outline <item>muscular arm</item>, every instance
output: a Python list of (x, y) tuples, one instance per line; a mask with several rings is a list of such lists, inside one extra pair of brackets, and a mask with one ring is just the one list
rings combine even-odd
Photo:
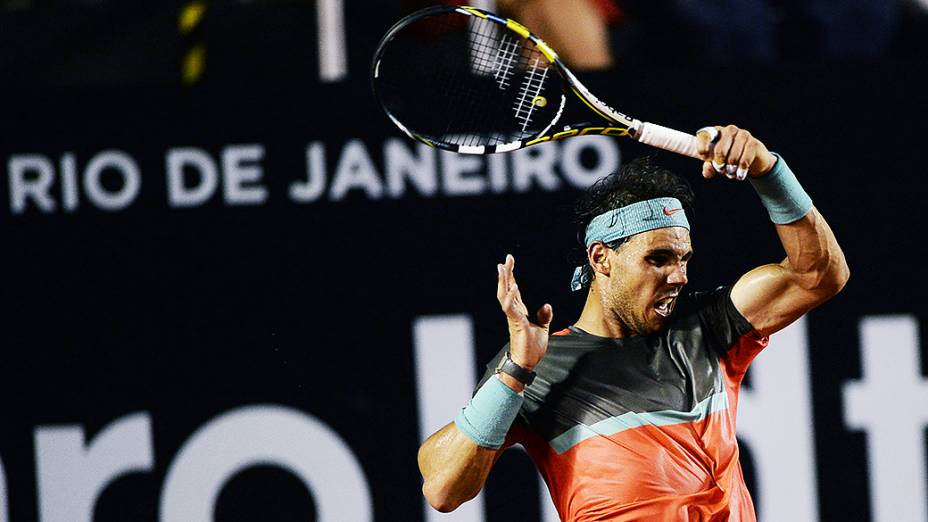
[[(732, 290), (731, 297), (734, 305), (760, 334), (769, 335), (787, 326), (804, 314), (839, 293), (849, 278), (849, 270), (842, 251), (831, 229), (820, 213), (813, 207), (804, 216), (793, 222), (774, 225), (788, 257), (778, 264), (770, 264), (755, 268), (740, 278)], [(713, 147), (704, 131), (698, 137), (700, 150), (704, 157), (703, 175), (708, 179), (726, 172), (725, 166), (730, 164), (729, 176), (735, 168), (752, 177), (761, 177), (770, 172), (778, 160), (763, 144), (748, 132), (733, 126), (718, 128), (719, 138)]]
[[(504, 444), (498, 449), (481, 447), (463, 432), (452, 422), (428, 438), (421, 446), (418, 453), (418, 465), (424, 481), (423, 493), (430, 505), (441, 512), (453, 511), (461, 504), (475, 497), (482, 488), (493, 466), (508, 445)], [(505, 263), (498, 265), (498, 280), (497, 297), (501, 307), (507, 318), (510, 336), (509, 350), (513, 361), (527, 370), (533, 370), (544, 356), (547, 348), (549, 328), (553, 315), (552, 307), (546, 303), (536, 314), (537, 322), (530, 321), (513, 273), (515, 259), (508, 255)], [(525, 385), (508, 375), (500, 373), (496, 378), (516, 393), (522, 393)]]
[(449, 512), (455, 509), (461, 504), (475, 497), (482, 488), (492, 468), (504, 449), (490, 449), (481, 447), (459, 430), (453, 421), (428, 438), (421, 446), (418, 453), (418, 465), (424, 480), (423, 494), (431, 506), (440, 512)]
[(842, 251), (830, 227), (818, 211), (814, 207), (807, 215), (795, 222), (775, 227), (788, 256), (782, 262), (759, 267), (742, 276), (732, 290), (731, 297), (735, 306), (760, 334), (769, 335), (787, 326), (804, 314), (837, 294), (844, 286), (849, 277), (849, 270)]

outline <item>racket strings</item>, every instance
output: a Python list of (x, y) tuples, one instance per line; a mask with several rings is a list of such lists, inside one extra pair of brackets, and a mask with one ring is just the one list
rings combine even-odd
[(510, 85), (509, 81), (514, 71), (513, 65), (518, 49), (517, 42), (509, 35), (504, 35), (499, 45), (494, 61), (494, 78), (496, 79), (500, 89), (504, 90)]
[[(495, 129), (508, 129), (510, 132), (495, 132), (488, 137), (492, 145), (522, 139), (532, 134), (529, 128), (534, 107), (533, 102), (540, 92), (546, 78), (548, 62), (530, 41), (523, 40), (494, 23), (481, 19), (475, 19), (469, 24), (472, 32), (469, 39), (470, 53), (476, 67), (484, 67), (492, 71), (499, 89), (504, 92), (509, 91), (513, 77), (517, 71), (527, 71), (520, 85), (511, 108), (511, 115), (514, 119), (518, 132), (513, 127), (508, 114), (501, 110), (497, 111), (495, 120), (491, 127)], [(542, 75), (538, 75), (539, 69), (544, 71)]]
[(375, 81), (380, 98), (386, 109), (411, 131), (437, 143), (473, 146), (492, 146), (521, 140), (540, 134), (552, 119), (556, 103), (547, 104), (544, 96), (560, 96), (560, 76), (549, 72), (549, 62), (530, 40), (523, 38), (493, 21), (456, 13), (447, 13), (417, 20), (397, 33), (382, 54), (379, 75)]
[[(529, 73), (526, 77), (520, 88), (520, 96), (514, 108), (515, 109), (516, 119), (522, 122), (521, 130), (524, 133), (531, 122), (531, 117), (534, 110), (538, 103), (537, 101), (548, 73), (548, 67), (539, 68), (539, 58), (535, 57), (534, 62), (529, 69)], [(526, 103), (528, 103), (528, 107), (526, 109)]]
[[(490, 72), (503, 79), (503, 90), (509, 86), (508, 79), (518, 44), (507, 34), (500, 35), (500, 28), (494, 24), (478, 18), (469, 18), (468, 22), (466, 62), (455, 70), (459, 73), (451, 87), (460, 87), (449, 93), (450, 108), (456, 104), (455, 99), (459, 97), (462, 106), (454, 119), (450, 117), (443, 133), (462, 145), (477, 146), (506, 141), (503, 133), (488, 131), (490, 135), (469, 134), (465, 131), (485, 129), (502, 129), (498, 110), (487, 111), (485, 106), (492, 98), (487, 96), (482, 88), (473, 81), (475, 77), (484, 78)], [(502, 60), (496, 61), (498, 55)]]

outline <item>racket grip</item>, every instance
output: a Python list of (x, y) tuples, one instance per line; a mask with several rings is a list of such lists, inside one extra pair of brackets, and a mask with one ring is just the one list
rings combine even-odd
[(683, 155), (689, 156), (696, 159), (701, 159), (697, 152), (697, 144), (695, 136), (656, 124), (644, 122), (641, 127), (637, 137), (638, 141), (646, 144)]

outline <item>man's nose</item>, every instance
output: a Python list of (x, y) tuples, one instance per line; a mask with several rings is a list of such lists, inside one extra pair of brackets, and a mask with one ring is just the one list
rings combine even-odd
[(686, 270), (685, 266), (681, 265), (677, 265), (671, 272), (668, 278), (668, 284), (681, 285), (685, 285), (688, 281)]

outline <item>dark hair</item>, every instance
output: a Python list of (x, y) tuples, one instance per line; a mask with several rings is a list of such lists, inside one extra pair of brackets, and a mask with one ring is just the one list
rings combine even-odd
[[(591, 186), (577, 201), (574, 212), (578, 240), (583, 253), (584, 273), (592, 279), (592, 274), (586, 259), (586, 248), (585, 241), (586, 229), (593, 218), (605, 212), (638, 202), (661, 197), (674, 197), (681, 202), (686, 215), (692, 224), (694, 216), (694, 195), (690, 184), (683, 178), (665, 168), (656, 165), (650, 157), (643, 157), (626, 164), (618, 171), (600, 179)], [(623, 238), (606, 245), (611, 248), (616, 249), (629, 238)]]

